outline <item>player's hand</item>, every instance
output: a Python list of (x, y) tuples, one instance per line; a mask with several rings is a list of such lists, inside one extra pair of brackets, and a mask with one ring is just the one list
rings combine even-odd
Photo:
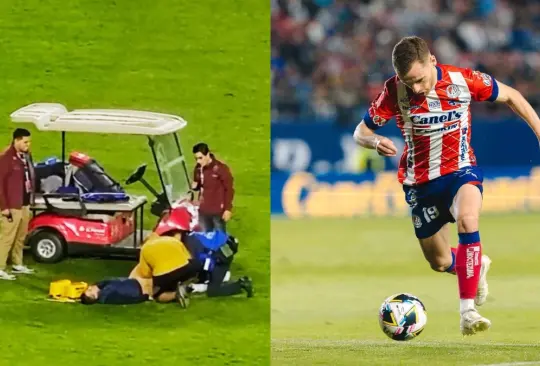
[(3, 210), (1, 212), (2, 216), (7, 217), (11, 216), (10, 215), (10, 210), (8, 209)]
[(379, 155), (390, 157), (392, 156), (396, 156), (397, 152), (397, 149), (395, 145), (391, 139), (384, 137), (383, 137), (375, 143), (376, 152), (377, 151)]
[(223, 212), (222, 219), (226, 222), (230, 220), (232, 215), (231, 211), (226, 210), (226, 211)]

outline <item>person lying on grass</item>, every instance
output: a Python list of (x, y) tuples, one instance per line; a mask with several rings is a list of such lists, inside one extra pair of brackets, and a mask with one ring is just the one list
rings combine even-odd
[[(174, 236), (162, 236), (154, 235), (146, 239), (141, 249), (139, 262), (131, 272), (128, 278), (118, 278), (101, 281), (88, 287), (81, 297), (81, 303), (87, 305), (96, 303), (109, 304), (134, 304), (150, 300), (154, 300), (164, 303), (176, 301), (184, 308), (188, 306), (189, 299), (185, 285), (192, 279), (196, 278), (200, 265), (192, 262), (190, 253), (179, 239), (180, 235)], [(177, 286), (180, 282), (183, 286)]]
[[(140, 261), (132, 271), (130, 277), (147, 278), (152, 278), (154, 286), (154, 299), (160, 302), (170, 302), (176, 300), (184, 309), (189, 303), (189, 293), (206, 291), (208, 297), (230, 296), (246, 292), (248, 297), (254, 296), (250, 277), (243, 277), (232, 283), (224, 283), (228, 276), (231, 263), (238, 247), (238, 241), (233, 237), (221, 231), (216, 231), (207, 233), (171, 231), (161, 236), (153, 235), (144, 243), (141, 250)], [(204, 290), (195, 290), (204, 286)], [(195, 284), (198, 280), (202, 284)]]
[[(132, 278), (151, 280), (153, 285), (152, 294), (153, 299), (158, 302), (165, 303), (176, 301), (184, 308), (188, 307), (189, 301), (187, 294), (187, 284), (195, 280), (197, 277), (200, 265), (197, 259), (192, 256), (184, 244), (180, 239), (180, 233), (175, 236), (173, 232), (171, 235), (153, 236), (147, 239), (142, 246), (138, 263), (132, 271), (129, 277)], [(178, 286), (179, 282), (183, 286)]]
[(147, 279), (132, 277), (134, 278), (130, 278), (121, 277), (104, 280), (91, 285), (85, 291), (80, 297), (81, 304), (89, 305), (97, 303), (104, 304), (115, 304), (119, 305), (130, 304), (135, 304), (151, 300), (152, 288), (152, 281)]

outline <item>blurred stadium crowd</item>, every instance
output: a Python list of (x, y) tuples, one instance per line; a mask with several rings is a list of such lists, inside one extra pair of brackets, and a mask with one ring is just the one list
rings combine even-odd
[[(355, 124), (361, 119), (370, 100), (380, 91), (385, 80), (394, 74), (391, 62), (391, 54), (394, 44), (403, 36), (416, 34), (427, 40), (439, 63), (473, 68), (491, 74), (499, 80), (520, 90), (535, 108), (540, 108), (540, 0), (272, 0), (272, 123), (294, 122)], [(512, 113), (506, 106), (489, 103), (476, 103), (473, 108), (475, 114), (494, 119)]]

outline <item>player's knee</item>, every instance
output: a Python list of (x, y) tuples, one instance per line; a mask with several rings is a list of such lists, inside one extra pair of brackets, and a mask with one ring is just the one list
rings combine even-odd
[(478, 226), (479, 218), (478, 214), (472, 213), (464, 213), (466, 214), (459, 215), (457, 219), (458, 231), (461, 233), (470, 233), (478, 231)]
[(171, 302), (171, 295), (168, 293), (162, 293), (153, 299), (159, 303), (166, 303)]
[(444, 272), (451, 266), (452, 262), (452, 258), (450, 257), (447, 258), (443, 257), (438, 257), (434, 258), (429, 261), (431, 269), (437, 272)]

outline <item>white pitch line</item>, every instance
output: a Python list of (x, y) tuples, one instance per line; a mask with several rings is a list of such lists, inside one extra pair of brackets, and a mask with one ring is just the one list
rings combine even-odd
[(477, 366), (516, 366), (535, 365), (540, 365), (540, 361), (528, 361), (524, 362), (514, 362), (504, 363), (488, 364), (474, 365)]
[(363, 346), (386, 346), (391, 345), (409, 347), (440, 347), (444, 348), (457, 347), (473, 347), (482, 346), (505, 347), (540, 347), (540, 343), (515, 343), (493, 342), (473, 342), (469, 343), (463, 342), (439, 342), (435, 341), (431, 342), (419, 341), (412, 340), (407, 342), (366, 340), (355, 339), (343, 340), (315, 339), (292, 339), (286, 338), (282, 339), (278, 338), (273, 338), (272, 343), (277, 346), (308, 347), (340, 347)]

